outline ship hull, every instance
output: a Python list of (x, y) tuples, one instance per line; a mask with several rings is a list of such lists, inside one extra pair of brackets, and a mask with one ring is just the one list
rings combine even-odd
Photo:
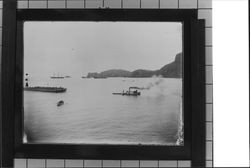
[(66, 92), (67, 89), (66, 88), (58, 87), (26, 87), (25, 86), (24, 91), (33, 91), (44, 92), (57, 93), (61, 93)]
[(140, 92), (136, 93), (128, 93), (124, 92), (126, 93), (113, 93), (113, 95), (117, 95), (128, 96), (140, 96), (141, 95)]
[(64, 77), (51, 77), (51, 79), (64, 79)]

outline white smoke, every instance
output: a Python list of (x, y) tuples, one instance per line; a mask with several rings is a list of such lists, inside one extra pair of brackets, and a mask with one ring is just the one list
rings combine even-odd
[(168, 85), (167, 81), (161, 76), (153, 76), (153, 77), (149, 79), (149, 80), (145, 86), (139, 88), (140, 90), (144, 90), (143, 93), (144, 96), (155, 97), (160, 96), (164, 96), (169, 94)]
[(139, 89), (143, 90), (148, 90), (154, 87), (159, 85), (165, 81), (163, 80), (162, 76), (154, 76), (152, 77), (153, 81), (151, 81), (147, 84), (148, 85)]

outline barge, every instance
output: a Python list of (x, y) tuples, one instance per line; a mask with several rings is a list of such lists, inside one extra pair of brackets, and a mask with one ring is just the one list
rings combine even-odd
[(24, 87), (24, 91), (33, 91), (44, 92), (57, 93), (61, 93), (66, 92), (67, 89), (62, 87), (46, 87), (36, 86), (34, 87)]

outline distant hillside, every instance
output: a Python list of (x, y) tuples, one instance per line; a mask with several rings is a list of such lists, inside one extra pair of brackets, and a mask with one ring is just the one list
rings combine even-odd
[(140, 70), (136, 70), (131, 73), (131, 77), (151, 77), (155, 75), (155, 71), (148, 70), (138, 69)]
[(175, 60), (171, 63), (164, 66), (160, 69), (160, 73), (163, 77), (176, 78), (181, 78), (182, 76), (182, 53), (180, 53), (176, 55)]
[(180, 54), (177, 54), (174, 61), (164, 66), (158, 70), (149, 70), (139, 69), (131, 72), (126, 70), (118, 69), (113, 69), (104, 71), (99, 73), (95, 72), (91, 73), (88, 73), (87, 77), (90, 78), (97, 78), (116, 77), (134, 77), (138, 78), (143, 77), (151, 77), (155, 75), (160, 75), (164, 77), (173, 78), (181, 78), (182, 76), (182, 53), (178, 53)]
[(112, 70), (107, 70), (100, 73), (95, 73), (97, 72), (92, 73), (88, 73), (87, 78), (88, 78), (95, 77), (93, 78), (100, 77), (129, 77), (131, 76), (131, 72), (125, 70), (119, 69), (110, 69)]
[(100, 76), (109, 77), (129, 77), (131, 76), (131, 72), (125, 70), (119, 69), (113, 69), (105, 71), (104, 71), (99, 74)]

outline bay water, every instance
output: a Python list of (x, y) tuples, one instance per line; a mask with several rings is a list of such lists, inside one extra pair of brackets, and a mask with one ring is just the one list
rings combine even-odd
[[(52, 93), (29, 91), (24, 91), (24, 131), (28, 138), (28, 143), (53, 143), (86, 144), (133, 144), (156, 145), (176, 145), (183, 127), (182, 114), (182, 79), (166, 78), (155, 77), (149, 78), (115, 78), (95, 79), (75, 77), (60, 79), (52, 79), (48, 77), (43, 79), (33, 78), (29, 81), (31, 86), (59, 86), (67, 88), (66, 93)], [(114, 92), (126, 92), (130, 86), (140, 87), (141, 96), (131, 96), (113, 95)], [(57, 107), (57, 102), (61, 100), (65, 101), (63, 105)]]

